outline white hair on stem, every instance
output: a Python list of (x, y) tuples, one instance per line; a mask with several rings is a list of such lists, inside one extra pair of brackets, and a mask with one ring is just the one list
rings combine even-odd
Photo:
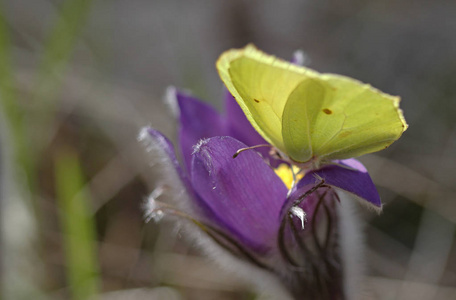
[(294, 216), (298, 217), (301, 222), (301, 229), (304, 230), (305, 228), (305, 223), (307, 220), (306, 215), (307, 215), (303, 209), (298, 206), (293, 206), (290, 210), (290, 211)]
[(166, 89), (164, 97), (164, 102), (173, 115), (176, 119), (180, 117), (180, 112), (177, 100), (177, 90), (174, 86), (170, 86)]
[(363, 250), (364, 246), (363, 233), (362, 235), (363, 230), (360, 219), (353, 200), (348, 193), (339, 192), (338, 195), (340, 199), (340, 205), (338, 205), (338, 212), (340, 216), (339, 221), (339, 228), (340, 232), (339, 236), (341, 248), (341, 257), (343, 265), (343, 276), (344, 280), (343, 285), (346, 299), (350, 299), (357, 300), (362, 299), (363, 286), (364, 262), (363, 258), (364, 256)]

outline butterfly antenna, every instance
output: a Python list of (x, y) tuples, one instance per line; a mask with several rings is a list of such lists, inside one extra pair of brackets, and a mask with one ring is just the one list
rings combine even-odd
[(259, 144), (261, 145), (257, 145), (249, 147), (238, 149), (234, 155), (233, 154), (233, 158), (236, 158), (240, 153), (244, 151), (253, 149), (263, 147), (273, 147), (272, 145), (268, 144)]

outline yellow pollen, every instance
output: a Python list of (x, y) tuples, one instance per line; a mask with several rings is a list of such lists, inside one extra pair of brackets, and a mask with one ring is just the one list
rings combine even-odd
[(296, 175), (296, 180), (298, 181), (304, 176), (303, 172), (299, 173), (298, 173), (301, 169), (293, 165), (290, 169), (290, 166), (286, 164), (282, 163), (275, 169), (274, 170), (277, 176), (281, 178), (285, 185), (288, 189), (291, 189), (293, 181), (293, 171)]

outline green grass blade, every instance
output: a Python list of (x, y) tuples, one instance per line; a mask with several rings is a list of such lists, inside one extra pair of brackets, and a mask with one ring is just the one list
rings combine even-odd
[(18, 102), (14, 73), (10, 35), (6, 21), (4, 17), (3, 8), (0, 3), (0, 107), (2, 111), (1, 115), (5, 118), (9, 133), (9, 138), (13, 146), (14, 158), (18, 167), (22, 169), (27, 178), (27, 182), (28, 188), (33, 189), (32, 175), (34, 167), (32, 154), (29, 145), (29, 141), (26, 135), (24, 120), (24, 113)]
[(92, 299), (97, 294), (99, 285), (99, 273), (97, 264), (95, 223), (90, 206), (90, 198), (87, 192), (83, 191), (84, 181), (83, 176), (79, 161), (74, 151), (67, 150), (63, 150), (58, 153), (55, 161), (56, 193), (58, 200), (60, 211), (60, 218), (62, 227), (64, 248), (66, 257), (67, 277), (70, 288), (72, 299), (80, 300), (85, 299)]
[(56, 21), (49, 34), (47, 41), (45, 42), (36, 79), (36, 85), (34, 90), (36, 99), (40, 104), (42, 113), (40, 121), (45, 122), (49, 120), (55, 107), (54, 99), (57, 94), (60, 87), (64, 72), (69, 63), (80, 36), (85, 26), (90, 13), (93, 0), (66, 0), (61, 5), (60, 12)]

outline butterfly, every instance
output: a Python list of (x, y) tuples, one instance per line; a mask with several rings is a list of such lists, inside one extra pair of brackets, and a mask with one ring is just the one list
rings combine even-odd
[(400, 98), (383, 93), (369, 85), (342, 75), (322, 74), (306, 67), (298, 66), (258, 50), (254, 45), (250, 44), (241, 49), (232, 49), (222, 53), (216, 64), (220, 77), (243, 111), (250, 122), (260, 135), (277, 150), (281, 158), (302, 168), (316, 169), (329, 162), (359, 156), (386, 148), (401, 136), (408, 126), (399, 107)]

